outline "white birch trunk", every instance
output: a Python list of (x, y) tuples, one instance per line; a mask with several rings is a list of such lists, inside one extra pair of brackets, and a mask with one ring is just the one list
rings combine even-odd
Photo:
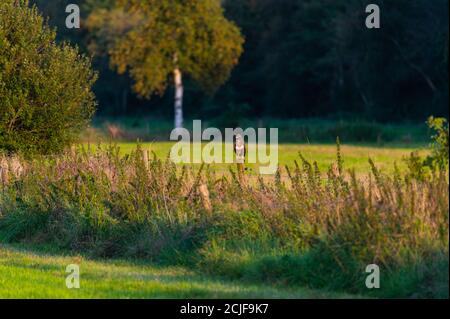
[(174, 72), (175, 92), (175, 97), (174, 112), (175, 110), (174, 119), (174, 124), (175, 128), (182, 128), (183, 126), (183, 97), (184, 89), (182, 81), (182, 74), (179, 68), (175, 68)]

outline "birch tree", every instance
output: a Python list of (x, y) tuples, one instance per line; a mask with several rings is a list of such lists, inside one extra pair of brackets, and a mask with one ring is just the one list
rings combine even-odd
[(162, 95), (171, 82), (175, 88), (174, 117), (174, 128), (181, 128), (183, 124), (183, 96), (184, 92), (183, 81), (186, 76), (198, 83), (204, 90), (212, 92), (225, 82), (242, 54), (244, 41), (239, 29), (234, 23), (226, 19), (220, 0), (150, 0), (146, 1), (136, 0), (117, 0), (112, 9), (100, 9), (93, 12), (88, 19), (87, 25), (99, 41), (105, 41), (112, 66), (120, 73), (128, 72), (134, 81), (133, 89), (140, 96), (149, 98), (154, 94)]

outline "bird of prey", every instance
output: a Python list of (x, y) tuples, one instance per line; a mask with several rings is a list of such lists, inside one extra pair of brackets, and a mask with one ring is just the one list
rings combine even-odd
[(240, 134), (236, 134), (234, 138), (233, 145), (234, 151), (236, 155), (236, 162), (239, 163), (243, 164), (245, 161), (246, 152), (246, 148), (244, 139)]

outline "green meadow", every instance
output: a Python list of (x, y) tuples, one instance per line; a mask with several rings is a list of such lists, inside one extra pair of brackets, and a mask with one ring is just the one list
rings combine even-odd
[[(32, 250), (16, 245), (0, 245), (0, 298), (105, 298), (255, 298), (355, 298), (355, 295), (340, 294), (324, 291), (295, 287), (247, 284), (240, 282), (207, 277), (190, 269), (174, 266), (159, 266), (137, 260), (95, 260), (79, 255), (68, 254), (64, 252), (55, 253), (41, 248)], [(68, 289), (65, 282), (68, 275), (65, 271), (68, 264), (78, 264), (80, 268), (80, 289)]]
[[(143, 143), (124, 142), (114, 143), (83, 143), (60, 157), (27, 160), (22, 158), (19, 163), (26, 173), (10, 177), (0, 197), (0, 298), (295, 298), (422, 297), (445, 298), (448, 284), (448, 216), (448, 177), (446, 171), (433, 173), (416, 166), (417, 161), (432, 153), (423, 146), (396, 146), (308, 144), (279, 144), (280, 180), (275, 176), (263, 181), (258, 173), (258, 164), (247, 164), (249, 180), (235, 176), (236, 164), (210, 164), (206, 173), (198, 164), (186, 165), (186, 171), (166, 160), (174, 143), (165, 142)], [(365, 287), (365, 265), (378, 262), (383, 272), (383, 289), (374, 292)], [(65, 266), (79, 263), (81, 271), (81, 289), (65, 288)], [(206, 196), (200, 186), (208, 189)]]
[[(357, 174), (368, 174), (371, 169), (368, 159), (372, 159), (380, 170), (391, 173), (393, 172), (395, 165), (401, 170), (406, 169), (406, 160), (413, 151), (422, 156), (429, 154), (425, 144), (410, 145), (400, 144), (381, 147), (371, 144), (358, 145), (351, 144), (349, 145), (341, 145), (341, 149), (343, 158), (343, 165), (345, 169), (354, 169)], [(336, 159), (336, 144), (302, 144), (286, 143), (279, 145), (278, 152), (278, 165), (283, 168), (287, 166), (292, 169), (295, 166), (294, 161), (300, 162), (299, 154), (312, 163), (317, 162), (318, 166), (321, 171), (325, 172)], [(175, 143), (173, 142), (144, 142), (140, 143), (132, 142), (118, 142), (116, 145), (118, 146), (122, 155), (129, 154), (137, 149), (138, 145), (143, 150), (147, 150), (151, 154), (155, 154), (158, 158), (163, 159), (167, 158), (170, 154), (171, 150)], [(208, 166), (215, 171), (225, 173), (231, 168), (235, 168), (234, 164), (213, 163)], [(258, 167), (262, 164), (257, 161), (257, 163), (247, 163), (248, 173), (255, 175), (258, 173)], [(88, 148), (88, 147), (97, 148), (99, 144), (89, 144), (85, 143), (83, 147)], [(187, 164), (188, 166), (199, 167), (201, 164)], [(224, 158), (225, 150), (225, 146), (222, 146), (222, 157)], [(205, 147), (208, 142), (203, 142), (201, 147)], [(193, 156), (192, 146), (191, 148), (191, 160)], [(105, 147), (108, 143), (104, 143), (100, 146)]]

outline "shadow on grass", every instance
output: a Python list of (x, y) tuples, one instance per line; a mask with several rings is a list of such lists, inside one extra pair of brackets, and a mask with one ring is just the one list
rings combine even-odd
[[(0, 268), (2, 275), (0, 289), (0, 298), (270, 298), (346, 298), (350, 296), (322, 291), (311, 290), (299, 287), (279, 287), (239, 282), (235, 280), (222, 280), (200, 274), (182, 267), (173, 266), (165, 267), (144, 261), (129, 260), (107, 260), (93, 259), (77, 254), (71, 254), (49, 246), (34, 245), (27, 247), (22, 244), (18, 245), (0, 245)], [(65, 267), (73, 262), (80, 265), (81, 289), (66, 289), (65, 284), (66, 275)]]

